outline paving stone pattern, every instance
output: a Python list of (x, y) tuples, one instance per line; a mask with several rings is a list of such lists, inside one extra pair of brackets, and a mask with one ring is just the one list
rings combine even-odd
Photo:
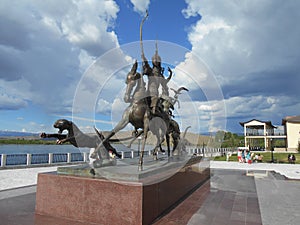
[(155, 223), (155, 225), (172, 224), (183, 225), (187, 224), (194, 225), (220, 225), (224, 224), (229, 225), (258, 225), (262, 224), (258, 199), (256, 190), (254, 177), (246, 176), (245, 171), (217, 170), (212, 171), (211, 186), (207, 183), (202, 187), (198, 189), (190, 196), (178, 206), (160, 220)]
[[(211, 169), (211, 179), (191, 194), (174, 208), (153, 223), (155, 225), (183, 225), (187, 224), (192, 225), (257, 225), (261, 224), (266, 225), (296, 225), (300, 224), (300, 180), (291, 180), (287, 179), (282, 176), (272, 172), (268, 172), (257, 174), (245, 170), (219, 169)], [(0, 225), (93, 225), (88, 224), (83, 221), (71, 221), (50, 217), (35, 215), (35, 187), (32, 186), (15, 189), (0, 191)]]

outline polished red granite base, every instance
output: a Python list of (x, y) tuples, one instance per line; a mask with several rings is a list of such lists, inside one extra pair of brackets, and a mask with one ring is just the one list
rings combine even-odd
[(133, 182), (115, 181), (63, 175), (51, 174), (39, 174), (38, 181), (36, 199), (36, 215), (45, 215), (77, 221), (99, 224), (149, 224), (162, 215), (174, 207), (193, 190), (198, 187), (210, 178), (210, 172), (209, 168), (201, 169), (196, 165), (185, 167), (169, 178), (150, 185), (144, 185), (143, 182)]

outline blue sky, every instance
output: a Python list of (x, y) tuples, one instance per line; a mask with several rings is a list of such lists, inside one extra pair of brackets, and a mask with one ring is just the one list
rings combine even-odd
[(30, 0), (16, 1), (2, 0), (0, 6), (0, 130), (8, 130), (38, 132), (57, 132), (51, 125), (59, 118), (71, 119), (78, 124), (83, 131), (91, 132), (95, 126), (102, 130), (109, 130), (119, 119), (127, 104), (123, 102), (126, 75), (135, 59), (140, 60), (139, 25), (147, 9), (150, 15), (144, 24), (143, 33), (146, 58), (151, 59), (155, 49), (155, 40), (157, 40), (160, 54), (165, 67), (170, 66), (174, 73), (170, 87), (186, 86), (191, 91), (180, 95), (180, 108), (176, 107), (175, 115), (182, 128), (192, 125), (192, 132), (202, 133), (219, 130), (227, 130), (233, 132), (242, 132), (239, 122), (253, 119), (270, 120), (277, 126), (285, 116), (299, 115), (300, 52), (298, 45), (300, 39), (299, 14), (300, 2), (292, 0), (243, 0), (239, 1), (201, 0), (115, 0), (63, 0), (42, 1)]

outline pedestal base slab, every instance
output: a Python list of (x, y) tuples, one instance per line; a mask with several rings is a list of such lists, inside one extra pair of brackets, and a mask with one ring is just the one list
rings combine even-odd
[[(198, 187), (210, 178), (209, 162), (197, 162), (195, 163), (189, 163), (181, 168), (171, 176), (167, 176), (165, 180), (160, 176), (154, 172), (138, 181), (110, 180), (102, 178), (96, 178), (81, 176), (65, 175), (54, 173), (38, 174), (38, 181), (36, 199), (36, 214), (45, 215), (79, 221), (100, 224), (150, 224), (179, 202), (190, 193), (194, 189)], [(152, 182), (157, 177), (158, 182)]]

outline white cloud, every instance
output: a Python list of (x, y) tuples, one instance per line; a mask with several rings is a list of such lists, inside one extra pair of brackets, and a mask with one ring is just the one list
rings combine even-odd
[[(220, 107), (224, 109), (224, 102), (222, 105), (222, 101), (224, 98), (222, 91), (215, 74), (211, 70), (203, 61), (202, 59), (192, 51), (185, 54), (185, 59), (175, 67), (175, 77), (171, 79), (178, 85), (186, 87), (191, 91), (191, 101), (197, 101), (204, 98), (209, 102), (216, 101), (216, 100), (220, 101)], [(201, 93), (205, 96), (200, 97)], [(204, 107), (203, 105), (199, 107)], [(223, 114), (226, 112), (224, 110)]]
[(97, 108), (96, 109), (96, 113), (105, 114), (110, 113), (111, 111), (111, 104), (107, 101), (103, 99), (99, 99), (101, 100), (98, 100)]
[(120, 121), (125, 110), (129, 105), (129, 104), (124, 102), (123, 100), (123, 96), (117, 96), (119, 97), (115, 98), (112, 104), (111, 113), (111, 119), (115, 124)]
[[(101, 57), (97, 58), (94, 62), (82, 76), (82, 77), (76, 88), (73, 105), (73, 112), (77, 113), (88, 112), (94, 112), (96, 108), (97, 112), (105, 112), (106, 114), (110, 111), (109, 107), (113, 102), (116, 97), (120, 95), (125, 85), (125, 77), (129, 69), (129, 65), (131, 68), (132, 59), (124, 54), (121, 48), (114, 48), (102, 55)], [(98, 102), (98, 98), (103, 99), (99, 101)], [(99, 103), (102, 104), (99, 108)], [(106, 102), (103, 106), (104, 100)]]
[(187, 0), (188, 6), (186, 10), (189, 16), (197, 14), (203, 17), (195, 24), (189, 34), (189, 39), (195, 52), (219, 74), (226, 76), (238, 76), (243, 73), (264, 70), (292, 63), (291, 58), (299, 57), (299, 53), (293, 46), (300, 35), (300, 28), (296, 25), (297, 17), (299, 20), (299, 15), (298, 10), (300, 6), (300, 2), (290, 1), (281, 2), (269, 0), (263, 1), (249, 1), (245, 0), (241, 1), (210, 1), (204, 0), (200, 2), (196, 0)]
[(212, 111), (213, 109), (213, 107), (209, 105), (202, 104), (198, 107), (200, 111)]
[[(200, 21), (194, 26), (192, 27), (192, 31), (189, 35), (189, 39), (192, 45), (200, 44), (198, 43), (201, 41), (208, 35), (215, 32), (219, 32), (232, 33), (236, 28), (235, 26), (231, 26), (228, 24), (223, 20), (219, 18), (212, 18), (211, 21), (205, 21), (205, 19), (204, 19)], [(233, 47), (235, 46), (230, 46)]]
[(27, 106), (27, 102), (23, 99), (16, 96), (12, 96), (8, 95), (5, 93), (0, 93), (0, 110), (14, 110), (26, 107)]
[(77, 84), (82, 74), (94, 59), (111, 48), (119, 46), (116, 34), (112, 31), (109, 31), (114, 25), (119, 9), (115, 1), (110, 0), (102, 1), (95, 0), (83, 1), (77, 0), (55, 1), (40, 1), (32, 0), (15, 3), (7, 0), (2, 0), (0, 7), (1, 15), (0, 26), (1, 30), (0, 51), (0, 64), (2, 69), (0, 73), (0, 88), (5, 86), (5, 93), (11, 101), (6, 101), (2, 100), (2, 109), (6, 103), (8, 108), (14, 108), (26, 107), (28, 100), (34, 104), (39, 104), (49, 112), (54, 112), (59, 113), (59, 110), (72, 112), (72, 101)]
[[(297, 113), (295, 107), (300, 106), (295, 100), (300, 93), (294, 82), (299, 83), (300, 76), (297, 75), (300, 68), (296, 62), (300, 60), (300, 54), (297, 47), (300, 34), (300, 27), (296, 25), (300, 18), (298, 11), (300, 7), (300, 2), (292, 1), (276, 1), (268, 0), (262, 1), (256, 0), (250, 1), (244, 0), (240, 1), (196, 0), (186, 0), (187, 6), (182, 12), (186, 18), (197, 16), (202, 16), (190, 29), (188, 35), (189, 40), (192, 45), (192, 53), (200, 57), (212, 70), (224, 93), (228, 119), (235, 120), (242, 118), (273, 119), (277, 122), (287, 115)], [(210, 107), (201, 106), (204, 111)], [(185, 61), (190, 60), (187, 56)]]
[(134, 9), (135, 11), (140, 13), (143, 14), (145, 13), (148, 8), (150, 4), (150, 0), (130, 0), (133, 5), (134, 5)]
[(27, 81), (23, 78), (19, 79), (21, 80), (10, 81), (0, 80), (0, 109), (4, 110), (8, 109), (11, 110), (15, 110), (23, 108), (26, 108), (28, 105), (28, 101), (31, 97), (30, 86), (29, 82)]
[(179, 110), (175, 105), (175, 119), (179, 124), (182, 131), (186, 126), (191, 126), (190, 131), (197, 133), (202, 133), (213, 132), (219, 130), (226, 130), (226, 117), (225, 113), (224, 102), (216, 100), (210, 101), (195, 101), (187, 100), (189, 101), (180, 100), (180, 104), (181, 106)]
[(185, 1), (187, 4), (187, 8), (182, 10), (182, 14), (186, 17), (184, 18), (194, 17), (192, 16), (197, 16), (201, 7), (202, 4), (199, 4), (199, 1), (191, 0), (185, 0)]
[[(281, 119), (286, 116), (286, 111), (290, 111), (290, 115), (299, 115), (300, 102), (296, 102), (292, 105), (286, 106), (286, 102), (294, 101), (293, 99), (285, 96), (274, 98), (275, 97), (261, 96), (235, 97), (222, 100), (202, 101), (180, 101), (181, 108), (175, 110), (177, 111), (175, 119), (180, 121), (181, 127), (192, 126), (191, 131), (196, 132), (211, 132), (219, 130), (227, 130), (227, 126), (232, 127), (232, 126), (239, 127), (238, 122), (246, 121), (250, 119), (271, 120), (274, 124), (281, 125)], [(229, 124), (234, 123), (236, 124)]]
[(199, 84), (200, 84), (206, 80), (209, 75), (207, 69), (205, 66), (198, 57), (190, 52), (186, 54), (186, 60), (182, 62), (177, 65), (174, 71), (176, 75), (177, 76), (173, 79), (175, 83), (181, 84), (191, 89), (195, 89), (199, 88)]
[(95, 58), (94, 56), (90, 56), (85, 50), (81, 50), (79, 55), (80, 67), (80, 72), (83, 73), (84, 73), (87, 68), (95, 62)]
[(286, 106), (286, 102), (294, 102), (294, 99), (291, 97), (282, 96), (277, 97), (269, 96), (264, 96), (258, 95), (260, 96), (237, 97), (233, 97), (225, 100), (227, 111), (227, 116), (230, 118), (245, 118), (245, 117), (258, 119), (265, 120), (270, 120), (274, 119), (273, 123), (281, 123), (281, 119), (287, 115), (286, 112), (290, 112), (292, 116), (293, 115), (299, 115), (299, 109), (300, 103), (297, 102), (291, 105)]

